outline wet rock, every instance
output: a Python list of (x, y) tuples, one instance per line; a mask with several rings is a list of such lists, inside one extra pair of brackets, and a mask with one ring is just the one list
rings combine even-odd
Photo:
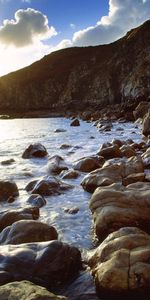
[(113, 145), (117, 145), (119, 148), (124, 145), (124, 142), (118, 139), (113, 139), (112, 142), (110, 145), (111, 147), (111, 144)]
[(124, 186), (126, 186), (133, 183), (137, 182), (141, 182), (145, 181), (145, 174), (143, 173), (133, 173), (127, 176), (128, 177), (123, 178), (123, 181), (122, 182)]
[(19, 194), (18, 188), (15, 182), (11, 181), (4, 180), (6, 181), (0, 181), (0, 201), (4, 201), (8, 200), (8, 198), (12, 196), (12, 197), (16, 197), (20, 195)]
[(1, 212), (0, 213), (0, 231), (1, 231), (6, 227), (11, 225), (17, 221), (22, 220), (35, 220), (39, 218), (39, 208), (35, 207), (26, 207), (28, 208), (20, 209), (8, 210)]
[(77, 207), (73, 207), (69, 208), (64, 208), (64, 212), (70, 214), (75, 214), (79, 212), (79, 208)]
[(67, 300), (67, 298), (62, 296), (57, 296), (47, 290), (46, 288), (36, 285), (29, 281), (24, 280), (22, 281), (17, 281), (10, 283), (4, 285), (0, 287), (0, 299), (5, 300), (10, 300), (8, 299), (15, 300), (59, 300)]
[(60, 147), (60, 149), (67, 149), (71, 147), (71, 145), (67, 144), (62, 144)]
[(54, 133), (60, 133), (68, 131), (67, 130), (59, 128), (55, 130)]
[(150, 112), (147, 114), (146, 115), (144, 118), (142, 131), (143, 135), (148, 136), (150, 133)]
[(71, 169), (73, 170), (64, 171), (60, 172), (62, 173), (60, 174), (62, 179), (74, 179), (78, 178), (80, 174), (79, 173), (78, 171)]
[(48, 154), (46, 149), (43, 145), (39, 143), (34, 143), (36, 144), (31, 144), (24, 152), (22, 155), (22, 158), (27, 159), (35, 157), (36, 158), (42, 158), (46, 156), (48, 155), (46, 154)]
[(73, 165), (74, 169), (82, 172), (90, 172), (101, 167), (102, 167), (103, 163), (104, 165), (105, 159), (102, 157), (94, 156), (84, 157), (75, 162), (74, 163)]
[(45, 204), (46, 206), (46, 201), (44, 197), (38, 194), (33, 194), (27, 199), (27, 203), (28, 203), (33, 206), (36, 207), (40, 208), (44, 206)]
[(84, 177), (81, 183), (82, 187), (87, 191), (93, 193), (96, 188), (100, 186), (108, 186), (116, 182), (122, 182), (122, 178), (124, 173), (124, 165), (113, 164), (113, 165), (106, 166), (91, 172)]
[(80, 126), (80, 123), (78, 119), (77, 118), (73, 120), (70, 124), (70, 126)]
[(52, 157), (49, 160), (49, 162), (47, 168), (49, 174), (56, 175), (60, 174), (62, 170), (68, 170), (68, 168), (64, 161), (64, 159), (58, 155), (56, 155)]
[(0, 234), (0, 245), (14, 244), (18, 244), (34, 242), (42, 242), (46, 241), (55, 240), (59, 237), (58, 236), (56, 229), (52, 226), (36, 221), (32, 220), (20, 220), (5, 228)]
[(112, 145), (114, 146), (110, 146), (105, 148), (101, 148), (97, 154), (104, 157), (105, 159), (109, 159), (118, 157), (122, 157), (122, 155), (121, 151), (117, 145)]
[(43, 179), (31, 182), (27, 185), (25, 189), (32, 194), (38, 194), (42, 196), (50, 196), (55, 194), (59, 194), (63, 192), (63, 191), (73, 187), (71, 185), (67, 184), (53, 176), (48, 176)]
[(129, 145), (124, 145), (120, 147), (121, 153), (122, 151), (122, 156), (128, 157), (129, 158), (136, 155), (136, 151)]
[(108, 299), (145, 299), (149, 300), (150, 286), (150, 269), (149, 265), (150, 253), (150, 236), (144, 232), (137, 228), (133, 227), (125, 227), (109, 235), (104, 241), (96, 250), (92, 256), (89, 261), (95, 281), (97, 291), (101, 298)]
[(100, 241), (106, 238), (108, 234), (122, 227), (130, 226), (128, 227), (137, 226), (150, 234), (150, 183), (146, 182), (139, 182), (137, 183), (131, 184), (126, 187), (120, 184), (113, 184), (108, 187), (103, 187), (97, 188), (91, 198), (90, 204), (90, 208), (93, 214), (95, 229), (97, 235)]
[(126, 161), (125, 166), (124, 178), (125, 177), (126, 177), (131, 174), (136, 173), (143, 173), (144, 171), (144, 164), (142, 159), (141, 156), (134, 156), (130, 158)]
[(9, 159), (7, 160), (1, 161), (1, 164), (4, 165), (10, 165), (14, 163), (16, 161), (13, 159)]
[(0, 279), (0, 285), (7, 283), (8, 281), (11, 282), (15, 281), (28, 280), (46, 287), (53, 291), (57, 287), (61, 286), (72, 279), (78, 272), (81, 267), (81, 258), (80, 251), (76, 248), (64, 243), (57, 241), (49, 241), (47, 242), (42, 242), (30, 243), (18, 245), (4, 245), (0, 246), (0, 262), (1, 266)]

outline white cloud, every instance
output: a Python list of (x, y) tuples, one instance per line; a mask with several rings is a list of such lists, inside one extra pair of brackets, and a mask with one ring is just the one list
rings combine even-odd
[(25, 9), (27, 10), (22, 9), (18, 10), (15, 14), (15, 19), (11, 20), (4, 20), (3, 24), (4, 25), (0, 27), (0, 43), (6, 46), (10, 46), (12, 45), (16, 47), (23, 47), (34, 44), (36, 41), (40, 41), (46, 39), (47, 39), (57, 34), (56, 30), (53, 26), (49, 27), (47, 17), (40, 12), (31, 8)]
[(97, 44), (109, 43), (119, 38), (125, 34), (129, 30), (139, 25), (145, 21), (150, 17), (150, 0), (109, 0), (109, 12), (107, 16), (103, 16), (97, 23), (95, 26), (92, 26), (77, 32), (73, 35), (72, 44), (78, 46), (99, 45)]
[(75, 27), (77, 26), (73, 23), (70, 23), (70, 27), (73, 29), (77, 28)]

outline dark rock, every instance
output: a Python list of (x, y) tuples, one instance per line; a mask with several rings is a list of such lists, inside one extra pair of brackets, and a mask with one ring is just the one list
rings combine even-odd
[(0, 231), (1, 231), (6, 227), (11, 225), (17, 221), (22, 220), (35, 220), (39, 218), (39, 208), (35, 207), (29, 207), (22, 209), (8, 210), (1, 212), (0, 213)]
[(61, 129), (59, 128), (55, 130), (54, 133), (59, 133), (66, 132), (66, 130), (65, 129)]
[(33, 194), (27, 199), (27, 203), (28, 203), (33, 206), (36, 207), (40, 208), (44, 206), (45, 204), (46, 206), (46, 201), (44, 197), (38, 194)]
[(74, 119), (70, 124), (70, 126), (80, 126), (80, 123), (78, 119)]
[(74, 170), (69, 170), (67, 171), (62, 171), (61, 174), (60, 173), (62, 179), (74, 179), (78, 178), (80, 174), (79, 173), (78, 171)]
[(81, 257), (80, 252), (77, 248), (73, 247), (61, 242), (57, 241), (50, 241), (48, 242), (42, 242), (30, 243), (18, 245), (8, 245), (0, 246), (0, 254), (1, 252), (0, 261), (1, 266), (0, 279), (0, 285), (4, 284), (11, 281), (15, 281), (28, 280), (46, 287), (53, 291), (57, 287), (61, 286), (72, 279), (78, 272), (81, 267)]
[(18, 188), (15, 182), (9, 181), (5, 180), (7, 181), (0, 181), (0, 201), (4, 201), (8, 200), (8, 198), (12, 196), (12, 197), (16, 197), (20, 195), (19, 194)]
[(1, 161), (2, 166), (3, 165), (9, 165), (14, 163), (16, 161), (13, 159), (7, 159), (9, 160)]
[(54, 155), (56, 156), (52, 156), (49, 160), (49, 162), (47, 168), (49, 174), (56, 175), (60, 174), (62, 170), (68, 170), (68, 168), (64, 161), (64, 159), (58, 155)]
[(67, 144), (62, 144), (60, 147), (60, 149), (67, 149), (71, 147), (71, 145)]
[(42, 242), (46, 241), (55, 240), (59, 237), (58, 236), (56, 229), (52, 226), (36, 221), (32, 220), (20, 220), (5, 228), (0, 234), (0, 245), (14, 244), (18, 244), (34, 242)]
[(46, 154), (48, 154), (46, 149), (42, 144), (38, 143), (36, 144), (31, 145), (33, 144), (31, 144), (24, 152), (22, 156), (22, 158), (27, 159), (35, 157), (36, 158), (42, 158), (46, 156), (48, 155)]
[(17, 281), (10, 283), (4, 285), (0, 287), (0, 299), (3, 300), (10, 300), (8, 299), (15, 300), (59, 300), (67, 300), (67, 298), (62, 296), (57, 296), (50, 292), (45, 288), (34, 284), (31, 282), (27, 281), (23, 280), (25, 281)]
[(64, 212), (70, 214), (74, 214), (78, 213), (79, 209), (78, 207), (73, 207), (69, 208), (64, 208)]

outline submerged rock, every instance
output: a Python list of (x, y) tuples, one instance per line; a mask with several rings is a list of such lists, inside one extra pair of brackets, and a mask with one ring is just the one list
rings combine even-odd
[(41, 242), (45, 241), (56, 240), (58, 236), (56, 229), (52, 226), (36, 221), (32, 220), (31, 220), (20, 220), (5, 228), (0, 234), (0, 245), (14, 244), (18, 244), (34, 242)]
[(80, 123), (78, 119), (77, 118), (73, 120), (70, 124), (70, 126), (80, 126)]
[(35, 220), (39, 218), (39, 208), (37, 207), (26, 207), (28, 208), (20, 209), (8, 210), (1, 212), (0, 213), (0, 231), (1, 231), (6, 227), (11, 225), (17, 221), (22, 220)]
[(17, 281), (10, 283), (4, 285), (0, 287), (0, 299), (5, 300), (11, 299), (12, 300), (67, 300), (67, 298), (62, 296), (59, 296), (55, 295), (47, 290), (46, 288), (36, 285), (29, 281), (24, 280), (22, 281)]
[(4, 165), (10, 165), (14, 163), (16, 161), (13, 159), (9, 159), (7, 160), (1, 161), (1, 164)]
[(61, 171), (66, 170), (68, 170), (68, 168), (64, 161), (64, 159), (58, 155), (54, 155), (56, 156), (51, 157), (49, 160), (48, 166), (47, 167), (48, 173), (53, 175), (57, 175), (61, 173)]
[(33, 194), (27, 199), (27, 203), (28, 203), (33, 206), (36, 207), (40, 208), (44, 206), (45, 204), (46, 206), (46, 201), (44, 197), (38, 194)]
[(81, 258), (80, 251), (76, 248), (64, 243), (57, 241), (52, 241), (48, 242), (44, 242), (30, 243), (18, 245), (6, 245), (0, 246), (0, 262), (1, 266), (0, 277), (0, 286), (6, 283), (15, 281), (28, 280), (46, 287), (53, 291), (57, 287), (61, 286), (72, 279), (77, 274), (81, 267)]
[(95, 281), (97, 291), (101, 298), (108, 299), (145, 299), (149, 300), (150, 290), (150, 266), (149, 262), (150, 258), (150, 236), (136, 227), (125, 227), (109, 235), (104, 241), (94, 252), (89, 261)]
[(39, 143), (34, 143), (36, 144), (31, 144), (24, 152), (22, 155), (22, 158), (27, 159), (35, 157), (36, 158), (42, 158), (48, 155), (48, 153), (46, 149), (43, 145)]
[(16, 197), (19, 196), (19, 191), (17, 186), (15, 182), (6, 180), (4, 181), (1, 180), (0, 183), (0, 201), (4, 201), (8, 200), (8, 198), (12, 196), (12, 197)]
[(150, 183), (146, 182), (139, 182), (128, 185), (126, 188), (120, 184), (113, 184), (108, 187), (103, 187), (97, 188), (91, 198), (90, 204), (90, 208), (93, 214), (94, 221), (95, 231), (100, 241), (104, 240), (110, 233), (119, 229), (119, 228), (129, 226), (127, 227), (137, 226), (150, 234)]

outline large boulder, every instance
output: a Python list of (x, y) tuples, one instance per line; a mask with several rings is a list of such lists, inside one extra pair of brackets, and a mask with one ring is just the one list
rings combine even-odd
[(103, 187), (97, 188), (91, 198), (90, 204), (90, 208), (93, 214), (94, 221), (95, 231), (98, 237), (101, 241), (105, 239), (108, 234), (119, 229), (119, 228), (129, 226), (129, 227), (136, 226), (150, 233), (150, 182), (139, 182), (128, 185), (129, 186), (125, 187), (120, 184), (113, 184), (108, 187)]
[(36, 144), (31, 144), (24, 152), (22, 155), (22, 158), (27, 159), (35, 157), (36, 158), (42, 158), (46, 156), (48, 155), (46, 154), (48, 154), (46, 149), (43, 145), (39, 143), (34, 143)]
[(94, 156), (90, 156), (88, 157), (84, 157), (80, 159), (75, 162), (74, 161), (73, 168), (76, 170), (83, 172), (90, 172), (101, 167), (102, 167), (103, 163), (104, 165), (105, 159), (102, 157)]
[(1, 179), (0, 184), (0, 201), (6, 201), (10, 198), (8, 197), (15, 197), (19, 196), (19, 193), (18, 188), (15, 182), (6, 180), (2, 181)]
[(35, 220), (39, 218), (39, 208), (37, 207), (26, 207), (28, 208), (20, 209), (14, 209), (8, 210), (1, 212), (0, 213), (0, 231), (1, 231), (6, 227), (11, 225), (16, 222), (20, 220)]
[(47, 290), (46, 288), (36, 285), (29, 281), (24, 280), (22, 281), (17, 281), (0, 286), (0, 299), (3, 300), (67, 300), (67, 298), (62, 296), (59, 296), (55, 295)]
[(64, 192), (64, 190), (71, 188), (72, 188), (72, 186), (67, 184), (60, 180), (55, 177), (51, 176), (49, 176), (39, 180), (33, 181), (28, 184), (25, 189), (32, 194), (38, 194), (44, 196), (50, 196), (56, 194), (60, 194)]
[(81, 267), (81, 258), (80, 251), (75, 247), (73, 247), (59, 241), (50, 241), (46, 242), (42, 242), (30, 243), (18, 245), (6, 245), (0, 246), (0, 263), (1, 267), (0, 274), (0, 285), (10, 282), (16, 281), (27, 280), (31, 281), (42, 286), (44, 286), (53, 291), (57, 286), (57, 288), (61, 286), (73, 278), (78, 272)]
[(20, 220), (5, 228), (0, 234), (0, 245), (13, 244), (17, 244), (35, 242), (41, 242), (45, 241), (56, 240), (58, 236), (56, 229), (52, 226), (36, 221), (32, 220), (31, 220)]
[(149, 299), (150, 291), (150, 236), (136, 227), (125, 227), (109, 235), (99, 247), (95, 250), (90, 259), (89, 262), (95, 281), (97, 291), (101, 298), (108, 299), (135, 299), (139, 300), (144, 299)]
[(143, 173), (144, 171), (144, 166), (142, 158), (140, 156), (136, 156), (130, 158), (125, 161), (116, 162), (116, 163), (109, 161), (106, 162), (103, 166), (103, 167), (91, 172), (84, 177), (81, 183), (82, 187), (87, 191), (93, 193), (96, 188), (102, 186), (108, 186), (114, 183), (122, 182), (124, 178), (131, 174), (139, 173)]
[(146, 114), (144, 118), (142, 131), (143, 135), (147, 136), (150, 135), (150, 112), (147, 114)]
[(68, 170), (68, 168), (64, 161), (64, 159), (58, 155), (54, 155), (56, 156), (51, 157), (49, 160), (48, 166), (47, 167), (48, 173), (53, 175), (57, 175), (61, 173), (61, 171), (66, 170)]

